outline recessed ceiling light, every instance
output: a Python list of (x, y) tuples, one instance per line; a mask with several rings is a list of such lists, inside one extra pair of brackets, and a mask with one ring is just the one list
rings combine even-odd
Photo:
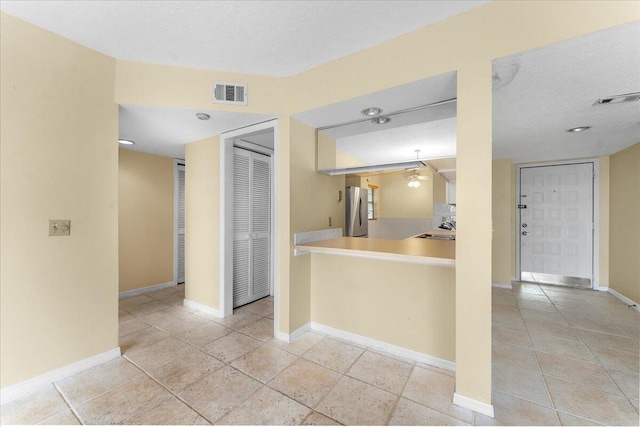
[(383, 117), (378, 117), (371, 119), (372, 123), (377, 124), (385, 124), (391, 121), (391, 118), (386, 116), (381, 116)]
[(126, 145), (133, 145), (136, 143), (130, 140), (122, 139), (120, 139), (118, 140), (119, 144)]
[(367, 116), (375, 116), (381, 113), (382, 111), (382, 109), (377, 107), (370, 107), (361, 111), (361, 114)]
[(590, 126), (582, 126), (573, 128), (567, 130), (567, 132), (579, 132), (583, 131), (588, 130), (592, 127)]
[(209, 120), (211, 116), (209, 114), (203, 113), (196, 113), (196, 117), (200, 120), (207, 121), (205, 120)]

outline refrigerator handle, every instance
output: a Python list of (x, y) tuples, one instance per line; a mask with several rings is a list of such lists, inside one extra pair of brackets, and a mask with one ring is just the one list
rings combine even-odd
[(362, 226), (362, 200), (360, 200), (359, 207), (359, 222), (361, 228)]

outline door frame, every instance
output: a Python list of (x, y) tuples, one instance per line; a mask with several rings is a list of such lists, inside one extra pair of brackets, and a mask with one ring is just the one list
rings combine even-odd
[(274, 145), (272, 159), (271, 208), (271, 242), (270, 246), (271, 254), (270, 260), (271, 266), (271, 293), (274, 297), (274, 337), (279, 329), (279, 309), (278, 286), (280, 274), (278, 266), (280, 255), (277, 250), (279, 246), (279, 238), (277, 230), (278, 209), (279, 167), (279, 143), (278, 120), (273, 119), (268, 121), (249, 126), (236, 130), (221, 134), (220, 149), (220, 252), (219, 293), (219, 312), (221, 317), (231, 316), (233, 312), (233, 156), (234, 140), (249, 134), (272, 129), (274, 134)]
[[(186, 163), (184, 159), (180, 159), (174, 158), (174, 174), (173, 211), (174, 232), (173, 233), (174, 238), (173, 251), (173, 284), (175, 287), (178, 283), (178, 209), (179, 188), (178, 171), (178, 167), (181, 165), (185, 167), (185, 175), (186, 173)], [(186, 175), (185, 180), (186, 182)], [(185, 249), (186, 251), (186, 244)]]
[(598, 158), (588, 158), (584, 159), (542, 162), (516, 164), (515, 201), (515, 219), (514, 223), (515, 227), (515, 264), (515, 280), (521, 281), (521, 241), (520, 237), (521, 221), (517, 205), (519, 205), (521, 169), (523, 168), (566, 165), (586, 163), (592, 163), (594, 172), (593, 187), (593, 199), (592, 204), (594, 226), (593, 227), (592, 280), (591, 278), (592, 289), (606, 291), (608, 287), (600, 287), (599, 275), (600, 271), (599, 263), (600, 259), (600, 174), (600, 163)]

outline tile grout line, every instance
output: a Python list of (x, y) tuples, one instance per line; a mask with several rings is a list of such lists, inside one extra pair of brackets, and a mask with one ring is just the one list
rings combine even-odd
[(78, 421), (81, 425), (86, 425), (86, 424), (83, 420), (80, 415), (77, 411), (73, 406), (70, 401), (64, 393), (57, 385), (55, 382), (51, 384), (61, 396), (67, 405), (74, 416)]
[[(585, 346), (596, 362), (596, 366), (598, 366), (605, 372), (607, 376), (618, 389), (623, 393), (620, 395), (628, 401), (629, 399), (620, 388), (618, 384), (614, 381), (598, 357), (594, 355), (591, 349), (579, 334), (575, 334), (579, 341), (581, 343)], [(558, 410), (555, 402), (550, 393), (547, 381), (547, 377), (541, 367), (538, 356), (538, 350), (534, 350), (534, 355), (542, 373), (542, 377), (556, 416), (557, 420), (560, 421), (559, 413), (563, 412)], [(549, 377), (561, 380), (575, 385), (582, 386), (619, 397), (619, 395), (595, 388), (588, 385), (580, 384), (564, 379), (549, 375)], [(552, 304), (567, 323), (570, 330), (581, 329), (572, 327), (571, 324), (563, 313), (557, 308), (555, 303), (549, 299)], [(574, 414), (567, 412), (568, 415), (572, 415), (589, 421), (598, 422), (589, 418), (583, 414)], [(600, 314), (600, 310), (596, 307), (588, 303), (588, 301), (581, 297), (584, 303), (590, 306)], [(549, 354), (556, 356), (558, 356), (553, 354), (540, 351), (540, 353)], [(528, 335), (529, 332), (525, 321), (525, 327)], [(581, 359), (576, 359), (584, 362), (588, 362)], [(530, 335), (529, 338), (531, 340)]]
[[(546, 392), (553, 409), (555, 417), (559, 425), (561, 424), (556, 403), (553, 398), (549, 390), (548, 384), (538, 357), (537, 351), (535, 349), (533, 341), (528, 327), (525, 321), (519, 306), (518, 305), (518, 310), (523, 321), (528, 338), (531, 343), (532, 347), (531, 349), (533, 353), (545, 387)], [(553, 303), (546, 294), (543, 294), (547, 297), (555, 309), (558, 310)], [(521, 400), (530, 401), (527, 399), (523, 399)], [(544, 291), (541, 287), (542, 292), (544, 293)]]
[(390, 425), (390, 422), (394, 415), (400, 400), (409, 381), (414, 372), (417, 365), (413, 364), (411, 367), (409, 374), (404, 382), (404, 383), (398, 395), (397, 396), (391, 411), (390, 411), (389, 415), (386, 420), (385, 425)]
[[(139, 369), (150, 379), (156, 383), (165, 390), (196, 413), (212, 425), (214, 424), (208, 417), (203, 414), (198, 410), (192, 406), (178, 395), (152, 376), (145, 370), (127, 357), (126, 355), (121, 356), (131, 363)], [(145, 413), (146, 413), (158, 407), (156, 406)]]
[[(233, 408), (218, 419), (221, 419), (240, 406), (256, 394), (264, 387), (266, 387), (281, 394), (280, 392), (269, 387), (260, 380), (250, 375), (231, 365), (232, 362), (239, 359), (249, 353), (248, 352), (228, 362), (221, 360), (188, 342), (156, 325), (150, 324), (141, 319), (140, 320), (178, 340), (192, 347), (201, 352), (221, 361), (226, 366), (259, 382), (261, 385), (255, 392), (250, 394), (247, 398), (238, 403), (238, 405)], [(153, 377), (146, 371), (126, 356), (122, 356), (141, 370), (150, 378), (157, 383), (171, 394), (209, 422), (215, 424), (210, 419), (190, 405), (176, 394)], [(218, 323), (213, 320), (209, 320), (221, 326), (253, 339), (260, 341), (260, 345), (254, 349), (249, 352), (251, 352), (263, 346), (268, 344), (268, 341), (264, 341), (233, 328)], [(255, 321), (241, 327), (241, 329), (251, 324), (266, 318), (268, 318), (249, 311), (249, 313), (259, 317)], [(224, 336), (214, 340), (210, 343), (208, 345), (224, 337)], [(313, 412), (313, 408), (303, 405), (308, 408)], [(296, 358), (301, 358), (297, 354)]]
[[(618, 384), (611, 376), (609, 372), (603, 364), (601, 360), (596, 356), (592, 350), (579, 333), (576, 333), (577, 337), (585, 346), (590, 354), (591, 354), (597, 363), (597, 364), (605, 373), (605, 374), (621, 393), (622, 396), (628, 401), (629, 401), (629, 398), (624, 392)], [(585, 302), (585, 303), (593, 308), (599, 314), (601, 314), (601, 310), (594, 306), (593, 306), (585, 299), (581, 297)], [(581, 329), (571, 327), (571, 323), (567, 319), (561, 311), (561, 314), (563, 317), (569, 324), (570, 329)], [(615, 327), (616, 327), (614, 323), (608, 322), (606, 323), (610, 323)], [(595, 389), (595, 388), (588, 385), (586, 386), (590, 388)], [(606, 334), (607, 335), (618, 336), (613, 334)], [(633, 406), (630, 401), (631, 406)], [(611, 350), (618, 351), (613, 349)], [(546, 378), (545, 383), (546, 385)]]

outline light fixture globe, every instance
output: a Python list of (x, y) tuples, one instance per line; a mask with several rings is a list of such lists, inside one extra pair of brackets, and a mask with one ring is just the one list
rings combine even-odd
[(124, 139), (120, 139), (118, 140), (119, 144), (124, 145), (134, 145), (135, 143), (135, 142), (130, 140)]

